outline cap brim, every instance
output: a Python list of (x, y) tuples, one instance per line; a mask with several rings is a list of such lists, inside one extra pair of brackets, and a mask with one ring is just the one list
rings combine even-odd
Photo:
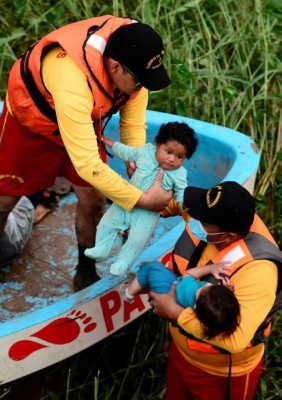
[(206, 195), (208, 190), (206, 189), (196, 187), (188, 186), (185, 190), (184, 194), (184, 198), (183, 205), (187, 211), (190, 216), (202, 222), (209, 222), (209, 215), (208, 208), (206, 202)]
[(136, 72), (135, 74), (142, 86), (151, 91), (156, 91), (161, 90), (167, 87), (171, 84), (171, 81), (163, 65), (157, 69), (153, 71), (149, 71), (145, 73), (140, 73)]

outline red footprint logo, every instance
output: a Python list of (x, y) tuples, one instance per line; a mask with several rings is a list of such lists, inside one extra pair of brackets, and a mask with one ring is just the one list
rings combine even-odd
[[(82, 325), (86, 325), (83, 330), (86, 334), (92, 331), (98, 326), (95, 322), (92, 322), (92, 318), (87, 316), (87, 314), (80, 311), (72, 310), (69, 316), (56, 319), (39, 331), (29, 336), (32, 337), (36, 337), (45, 341), (50, 344), (61, 345), (69, 343), (75, 340), (80, 335), (81, 328), (77, 320), (81, 320)], [(26, 339), (28, 340), (21, 340), (13, 344), (10, 348), (8, 353), (10, 358), (16, 361), (21, 361), (36, 351), (49, 346), (42, 344)]]

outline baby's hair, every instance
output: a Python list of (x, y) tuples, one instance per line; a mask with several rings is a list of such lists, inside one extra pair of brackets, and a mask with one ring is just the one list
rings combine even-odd
[(240, 305), (233, 291), (228, 287), (221, 285), (209, 285), (211, 286), (204, 287), (196, 301), (195, 312), (202, 325), (205, 337), (211, 339), (220, 334), (224, 336), (230, 336), (236, 329), (240, 321)]
[(170, 123), (162, 124), (155, 139), (155, 143), (158, 145), (163, 144), (170, 140), (174, 140), (178, 142), (184, 146), (186, 150), (186, 159), (190, 159), (195, 151), (198, 144), (198, 140), (195, 136), (195, 131), (191, 128), (186, 123), (182, 122), (183, 123), (175, 122), (168, 122)]

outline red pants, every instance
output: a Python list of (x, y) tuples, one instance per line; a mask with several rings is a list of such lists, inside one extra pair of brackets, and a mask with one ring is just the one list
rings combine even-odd
[[(184, 359), (174, 343), (172, 342), (169, 353), (167, 373), (167, 389), (166, 400), (226, 400), (227, 378), (210, 374), (190, 364)], [(249, 374), (235, 377), (231, 377), (230, 400), (250, 400), (254, 398), (257, 384), (259, 380), (262, 366), (262, 359), (257, 367)]]
[(79, 186), (90, 187), (90, 185), (78, 176), (64, 147), (39, 134), (33, 132), (18, 123), (7, 111), (5, 103), (4, 107), (0, 120), (0, 194), (11, 196), (15, 196), (30, 195), (48, 187), (53, 185), (56, 176), (60, 175), (64, 176), (72, 183)]

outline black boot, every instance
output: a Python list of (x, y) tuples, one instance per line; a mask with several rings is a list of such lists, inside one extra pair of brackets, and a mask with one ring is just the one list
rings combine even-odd
[(100, 280), (100, 278), (96, 271), (95, 260), (89, 258), (84, 255), (84, 250), (85, 252), (86, 247), (78, 246), (78, 264), (76, 267), (76, 273), (73, 280), (73, 283), (75, 291), (81, 290), (95, 283)]

